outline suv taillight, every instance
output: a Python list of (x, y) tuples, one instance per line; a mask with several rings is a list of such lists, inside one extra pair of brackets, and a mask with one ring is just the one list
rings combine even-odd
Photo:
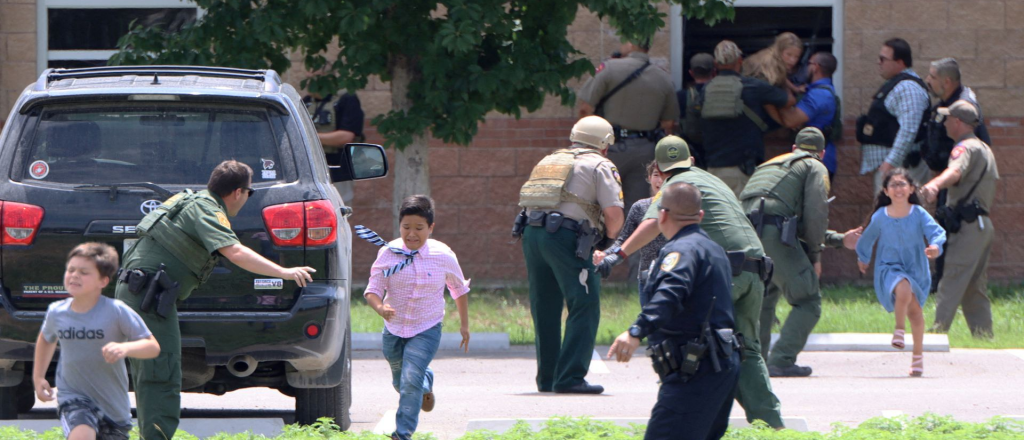
[(31, 245), (38, 230), (44, 215), (44, 209), (38, 206), (8, 201), (0, 201), (0, 224), (2, 224), (2, 233), (0, 233), (0, 244), (4, 245), (23, 246)]
[(337, 217), (334, 212), (333, 204), (326, 200), (317, 201), (289, 203), (264, 207), (262, 215), (273, 244), (280, 247), (316, 247), (333, 245), (337, 235)]

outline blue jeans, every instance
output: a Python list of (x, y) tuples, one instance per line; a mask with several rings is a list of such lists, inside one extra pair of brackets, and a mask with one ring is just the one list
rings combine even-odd
[(429, 365), (439, 348), (442, 324), (439, 323), (433, 327), (409, 338), (401, 338), (390, 333), (385, 326), (382, 336), (383, 353), (391, 368), (394, 388), (400, 393), (399, 407), (396, 416), (396, 435), (403, 440), (409, 440), (416, 429), (421, 408), (423, 395), (432, 390), (433, 373)]

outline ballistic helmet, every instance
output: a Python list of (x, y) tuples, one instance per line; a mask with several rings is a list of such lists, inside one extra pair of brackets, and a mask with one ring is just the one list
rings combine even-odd
[(570, 137), (570, 141), (589, 145), (601, 150), (606, 149), (615, 142), (612, 125), (604, 119), (598, 116), (588, 116), (579, 120), (572, 129)]

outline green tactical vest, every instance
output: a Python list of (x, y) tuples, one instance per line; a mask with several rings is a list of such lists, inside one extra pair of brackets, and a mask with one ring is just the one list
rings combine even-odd
[(204, 246), (182, 230), (174, 221), (183, 209), (201, 198), (214, 199), (188, 189), (170, 198), (156, 209), (142, 219), (137, 228), (138, 235), (143, 238), (148, 237), (152, 239), (186, 266), (191, 273), (198, 279), (200, 284), (204, 283), (210, 276), (217, 262), (218, 257), (214, 254), (207, 252)]
[(599, 204), (585, 200), (565, 189), (572, 176), (575, 161), (578, 156), (585, 154), (600, 154), (597, 150), (586, 148), (577, 148), (573, 149), (560, 149), (542, 159), (532, 171), (528, 180), (521, 189), (519, 206), (524, 208), (537, 209), (554, 209), (562, 202), (570, 202), (579, 205), (584, 211), (593, 226), (603, 232), (604, 228), (603, 212)]
[(743, 86), (741, 77), (736, 75), (719, 75), (706, 84), (704, 88), (702, 104), (700, 113), (702, 119), (734, 119), (745, 115), (762, 131), (766, 131), (768, 127), (761, 117), (743, 102), (742, 97)]
[(791, 172), (794, 165), (805, 159), (814, 159), (813, 154), (800, 150), (794, 152), (778, 156), (760, 165), (750, 179), (740, 195), (740, 200), (746, 203), (747, 199), (764, 197), (770, 200), (776, 200), (781, 203), (781, 207), (776, 204), (766, 204), (766, 214), (790, 217), (799, 215), (802, 210), (802, 196), (804, 188), (804, 175), (798, 175)]

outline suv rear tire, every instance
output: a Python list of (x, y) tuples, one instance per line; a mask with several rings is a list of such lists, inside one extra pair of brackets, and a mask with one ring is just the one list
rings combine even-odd
[(33, 408), (36, 401), (35, 391), (31, 380), (29, 377), (25, 377), (21, 385), (16, 389), (17, 399), (16, 406), (18, 413), (27, 413)]
[(302, 425), (309, 425), (315, 423), (319, 417), (332, 417), (337, 425), (343, 430), (347, 431), (351, 423), (350, 409), (351, 403), (351, 323), (349, 323), (344, 340), (344, 348), (337, 362), (345, 362), (345, 366), (340, 384), (330, 388), (317, 388), (295, 389), (296, 422)]
[(12, 420), (18, 418), (19, 399), (17, 397), (20, 386), (14, 386), (10, 387), (0, 387), (0, 420)]

